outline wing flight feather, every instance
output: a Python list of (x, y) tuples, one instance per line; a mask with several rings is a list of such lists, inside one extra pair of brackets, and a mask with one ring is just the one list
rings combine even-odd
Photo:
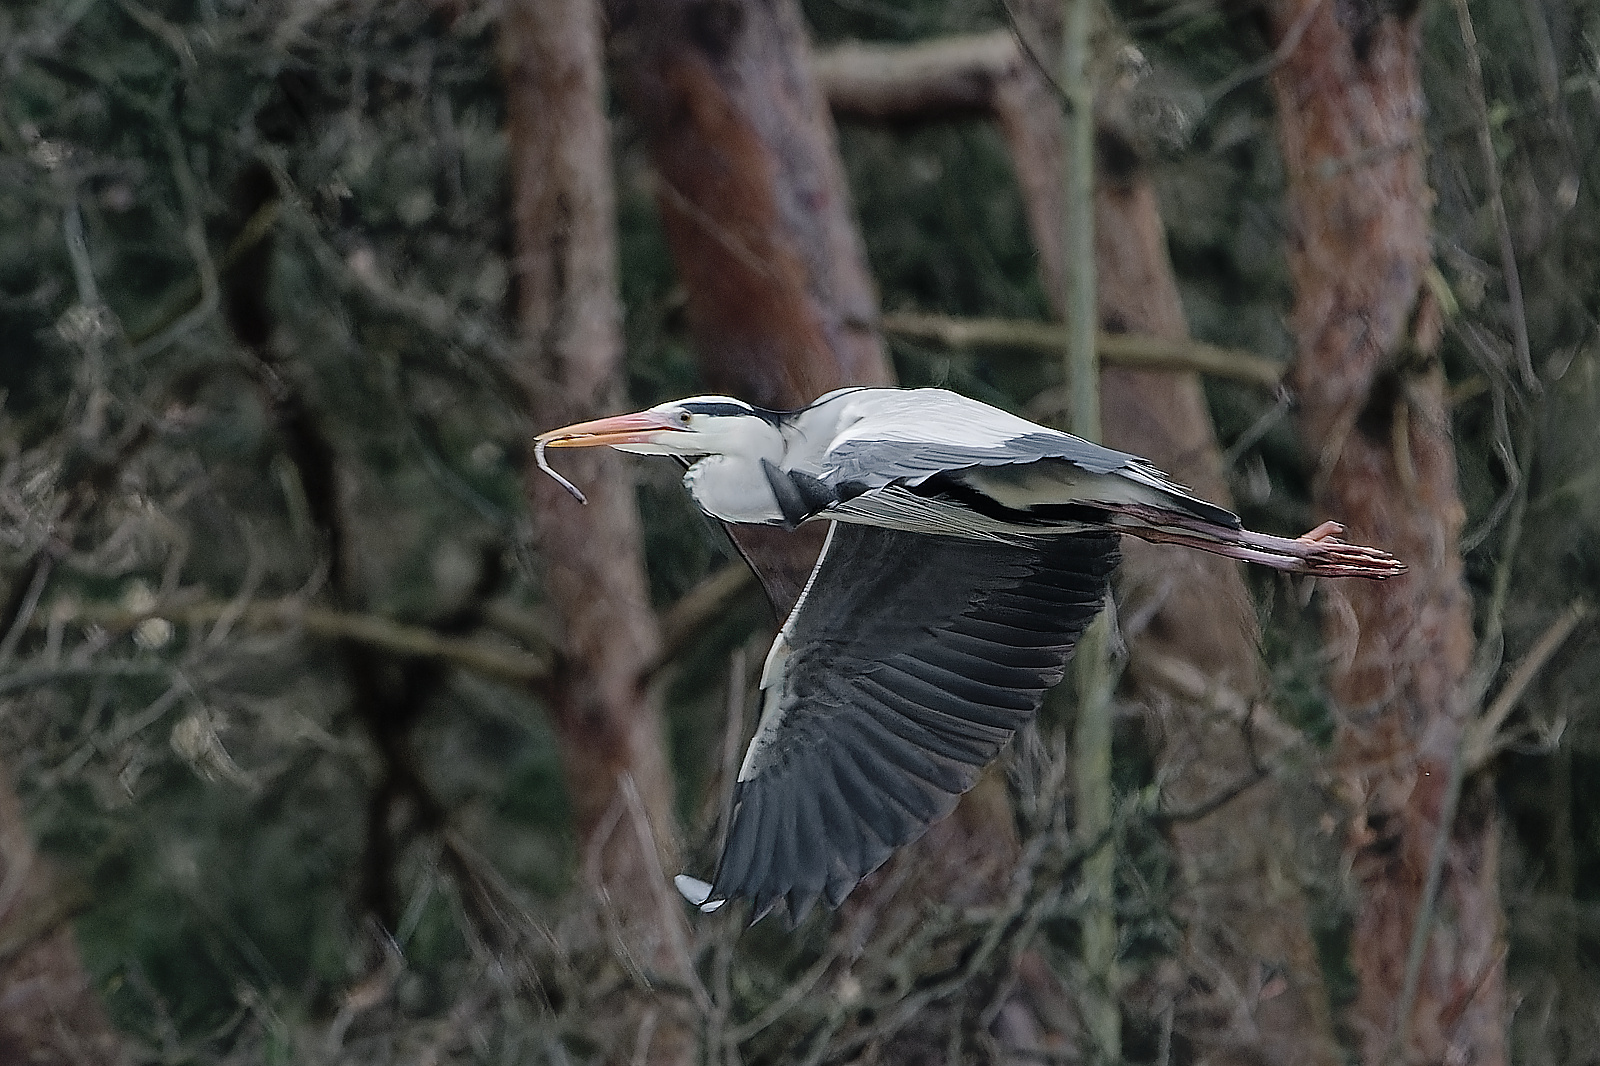
[(783, 902), (792, 921), (804, 916), (820, 897), (835, 908), (860, 880), (950, 811), (1016, 731), (1036, 715), (1046, 690), (1060, 680), (1077, 638), (1099, 608), (1118, 553), (1115, 533), (1082, 533), (1007, 543), (836, 523), (803, 598), (783, 629), (788, 651), (768, 681), (776, 712), (764, 718), (738, 789), (722, 855), (705, 906), (732, 898), (751, 898), (755, 920)]

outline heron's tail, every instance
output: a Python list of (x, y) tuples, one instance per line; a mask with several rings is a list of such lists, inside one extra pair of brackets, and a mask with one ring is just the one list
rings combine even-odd
[(1298, 538), (1289, 539), (1209, 522), (1181, 512), (1139, 504), (1126, 504), (1113, 507), (1118, 520), (1114, 523), (1120, 531), (1151, 542), (1181, 544), (1237, 560), (1255, 563), (1287, 572), (1330, 577), (1361, 577), (1382, 579), (1405, 573), (1407, 566), (1382, 549), (1347, 543), (1339, 538), (1345, 527), (1329, 520)]

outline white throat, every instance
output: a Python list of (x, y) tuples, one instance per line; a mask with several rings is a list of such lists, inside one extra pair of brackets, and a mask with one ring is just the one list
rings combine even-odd
[(701, 460), (684, 474), (683, 483), (702, 510), (723, 521), (739, 524), (765, 524), (781, 520), (782, 514), (759, 459), (730, 455), (714, 455)]
[(782, 515), (763, 468), (764, 461), (783, 468), (787, 454), (785, 435), (778, 426), (758, 418), (735, 418), (699, 431), (710, 454), (693, 465), (684, 477), (684, 484), (700, 507), (713, 516), (731, 523), (762, 524), (781, 520)]

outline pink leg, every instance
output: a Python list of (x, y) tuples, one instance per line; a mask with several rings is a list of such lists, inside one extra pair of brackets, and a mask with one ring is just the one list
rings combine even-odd
[(1139, 504), (1129, 504), (1110, 508), (1120, 515), (1137, 520), (1131, 523), (1116, 523), (1121, 531), (1153, 542), (1181, 544), (1237, 560), (1260, 564), (1284, 571), (1318, 576), (1386, 578), (1406, 572), (1405, 565), (1380, 549), (1346, 543), (1337, 537), (1345, 528), (1337, 522), (1327, 521), (1298, 538), (1290, 539), (1206, 522), (1193, 516)]

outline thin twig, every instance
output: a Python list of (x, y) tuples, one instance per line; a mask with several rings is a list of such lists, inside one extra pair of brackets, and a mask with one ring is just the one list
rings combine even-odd
[(672, 952), (696, 1006), (702, 1014), (710, 1010), (711, 1001), (694, 968), (688, 944), (687, 931), (680, 900), (669, 885), (669, 879), (662, 865), (653, 825), (631, 774), (623, 773), (619, 780), (620, 791), (626, 802), (626, 809), (635, 837), (635, 842), (649, 869), (653, 892)]
[[(1283, 366), (1274, 360), (1246, 351), (1186, 340), (1181, 341), (1144, 335), (1101, 331), (1095, 339), (1095, 349), (1100, 362), (1139, 369), (1186, 371), (1237, 381), (1268, 389), (1275, 389), (1282, 378)], [(957, 348), (978, 348), (1001, 351), (1008, 349), (1031, 354), (1060, 355), (1067, 346), (1067, 333), (1061, 324), (1020, 320), (956, 318), (936, 315), (896, 313), (884, 315), (879, 325), (885, 334)]]
[(78, 204), (74, 201), (65, 213), (63, 222), (65, 241), (72, 266), (80, 303), (84, 306), (93, 309), (101, 307), (103, 303), (99, 294), (85, 235), (81, 210)]
[[(725, 831), (731, 821), (734, 791), (740, 749), (744, 736), (744, 715), (748, 689), (747, 649), (740, 645), (729, 657), (728, 675), (727, 713), (716, 785), (708, 797), (707, 805), (715, 804), (717, 823)], [(725, 1038), (733, 1003), (731, 976), (734, 948), (740, 927), (733, 920), (718, 920), (711, 938), (711, 1005), (705, 1012), (705, 1046), (708, 1063), (731, 1062), (736, 1056), (737, 1042)]]
[(1024, 31), (1022, 22), (1012, 4), (1011, 0), (997, 0), (1005, 14), (1009, 28), (1019, 47), (1030, 63), (1064, 108), (1070, 110), (1074, 104), (1040, 53)]
[(1160, 825), (1191, 822), (1203, 819), (1244, 794), (1257, 784), (1271, 776), (1271, 769), (1261, 764), (1249, 774), (1206, 799), (1182, 808), (1157, 812), (1150, 817), (1153, 823)]
[(239, 604), (235, 601), (205, 600), (187, 604), (159, 606), (137, 612), (106, 604), (57, 604), (52, 613), (68, 624), (99, 625), (118, 631), (130, 629), (148, 618), (162, 618), (175, 624), (206, 625), (232, 615), (242, 624), (258, 628), (297, 627), (320, 637), (353, 641), (407, 656), (440, 660), (494, 679), (525, 685), (546, 679), (553, 668), (549, 657), (463, 638), (443, 635), (425, 627), (408, 625), (373, 615), (352, 613), (311, 606), (298, 597)]
[[(167, 309), (151, 323), (129, 334), (128, 340), (136, 352), (143, 351), (145, 345), (197, 311), (205, 300), (200, 281), (191, 281), (179, 289), (177, 296), (167, 302)], [(277, 219), (281, 201), (275, 197), (266, 201), (251, 217), (227, 249), (217, 265), (219, 272), (225, 272), (269, 233)]]
[(1498, 733), (1538, 674), (1578, 627), (1593, 611), (1586, 601), (1579, 599), (1572, 602), (1547, 628), (1515, 668), (1502, 689), (1480, 718), (1468, 726), (1466, 744), (1468, 770), (1474, 772), (1484, 766), (1499, 750)]
[(781, 1019), (798, 1005), (810, 992), (821, 978), (838, 960), (842, 952), (836, 944), (834, 949), (827, 952), (802, 974), (790, 983), (783, 993), (747, 1022), (727, 1030), (723, 1042), (736, 1046), (762, 1032)]
[(774, 268), (758, 250), (748, 246), (740, 236), (723, 225), (712, 215), (703, 209), (664, 177), (656, 175), (652, 182), (654, 187), (671, 206), (719, 245), (747, 269), (758, 277), (771, 280), (775, 278)]
[(12, 670), (0, 675), (0, 695), (48, 685), (67, 680), (140, 677), (168, 674), (173, 670), (172, 663), (152, 659), (147, 661), (113, 660), (92, 660), (87, 662), (61, 664)]
[(200, 195), (185, 157), (185, 148), (177, 132), (169, 128), (166, 132), (167, 147), (185, 219), (182, 237), (197, 270), (200, 295), (199, 302), (162, 329), (140, 342), (133, 348), (132, 359), (140, 361), (164, 349), (211, 316), (220, 304), (220, 288), (217, 268), (208, 249), (200, 203)]
[(0, 670), (4, 669), (11, 661), (24, 631), (35, 622), (39, 600), (54, 568), (54, 558), (48, 551), (36, 554), (33, 574), (15, 616), (0, 642)]
[(1268, 75), (1287, 61), (1298, 47), (1313, 18), (1321, 7), (1322, 0), (1312, 0), (1301, 12), (1277, 46), (1268, 56), (1237, 71), (1217, 84), (1204, 91), (1201, 113), (1197, 122), (1205, 117), (1222, 99), (1249, 82)]
[(1454, 748), (1436, 834), (1430, 855), (1427, 873), (1408, 949), (1402, 987), (1388, 1044), (1379, 1061), (1386, 1066), (1403, 1062), (1409, 1040), (1411, 1015), (1419, 984), (1422, 965), (1429, 940), (1450, 837), (1462, 789), (1465, 772), (1465, 745), (1458, 742)]
[(87, 887), (79, 882), (69, 882), (65, 887), (56, 886), (39, 902), (18, 912), (10, 924), (17, 926), (0, 939), (0, 967), (6, 966), (23, 953), (65, 927), (76, 916), (87, 911), (94, 901)]
[(655, 663), (649, 668), (651, 674), (678, 656), (702, 630), (707, 623), (727, 612), (738, 598), (755, 587), (754, 575), (748, 566), (737, 561), (718, 570), (692, 588), (663, 613), (660, 620), (661, 646)]
[(1478, 121), (1477, 138), (1484, 165), (1489, 200), (1499, 239), (1501, 263), (1509, 298), (1513, 331), (1513, 342), (1524, 387), (1537, 394), (1542, 388), (1533, 366), (1521, 282), (1511, 230), (1502, 192), (1498, 161), (1494, 149), (1480, 56), (1474, 27), (1467, 0), (1452, 0), (1466, 54), (1469, 91)]
[[(1460, 552), (1464, 556), (1476, 550), (1493, 532), (1515, 501), (1522, 500), (1525, 507), (1525, 484), (1535, 449), (1532, 418), (1526, 419), (1520, 441), (1513, 444), (1507, 408), (1506, 388), (1496, 383), (1492, 393), (1493, 433), (1491, 447), (1506, 475), (1507, 485), (1488, 512), (1474, 528), (1461, 534)], [(1471, 329), (1462, 330), (1462, 336), (1473, 338), (1476, 331)], [(1524, 459), (1518, 459), (1519, 450)]]
[(725, 834), (732, 821), (736, 781), (742, 748), (745, 740), (745, 713), (749, 695), (748, 660), (746, 648), (740, 645), (729, 657), (729, 670), (726, 720), (721, 748), (717, 795), (717, 824)]
[(1287, 389), (1278, 389), (1273, 405), (1230, 445), (1222, 457), (1222, 470), (1232, 471), (1242, 457), (1253, 448), (1287, 417), (1293, 406), (1292, 397)]

